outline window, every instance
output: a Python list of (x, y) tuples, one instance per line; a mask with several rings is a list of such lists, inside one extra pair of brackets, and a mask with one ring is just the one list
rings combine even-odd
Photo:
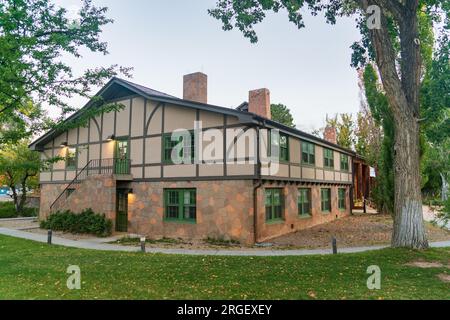
[(327, 188), (323, 189), (321, 189), (321, 208), (322, 212), (331, 212), (331, 189)]
[(298, 209), (299, 215), (304, 216), (311, 216), (311, 189), (299, 189), (298, 204)]
[(302, 142), (302, 163), (305, 164), (311, 165), (315, 165), (315, 148), (314, 144), (306, 142)]
[(165, 220), (171, 220), (190, 221), (195, 222), (196, 218), (196, 189), (164, 189), (165, 211)]
[(71, 196), (75, 190), (76, 189), (70, 188), (66, 190), (66, 198), (67, 198)]
[(270, 221), (279, 220), (283, 219), (283, 207), (284, 203), (283, 198), (283, 189), (265, 189), (265, 197), (266, 217), (266, 221)]
[(271, 155), (272, 148), (280, 150), (279, 151), (279, 160), (288, 162), (290, 157), (289, 156), (289, 137), (283, 133), (279, 133), (279, 135), (275, 134), (271, 131), (269, 138), (270, 144), (269, 155)]
[(345, 210), (346, 208), (346, 189), (342, 188), (341, 187), (338, 191), (338, 206), (340, 210)]
[(334, 168), (334, 154), (333, 150), (325, 148), (324, 149), (324, 167), (330, 168)]
[(76, 148), (69, 147), (67, 148), (66, 159), (66, 169), (76, 169), (77, 156), (77, 152)]
[[(181, 137), (179, 137), (178, 141), (172, 141), (172, 134), (168, 133), (163, 136), (163, 161), (166, 163), (173, 163), (172, 158), (172, 150), (184, 139)], [(191, 158), (191, 162), (194, 158), (194, 152), (195, 146), (194, 148), (195, 141), (193, 132), (191, 132), (191, 142), (190, 146), (187, 146), (180, 149), (179, 156), (180, 158), (185, 160), (186, 164), (187, 159)]]
[(341, 164), (341, 171), (347, 171), (348, 173), (349, 169), (349, 160), (348, 155), (341, 154), (341, 160), (340, 158)]

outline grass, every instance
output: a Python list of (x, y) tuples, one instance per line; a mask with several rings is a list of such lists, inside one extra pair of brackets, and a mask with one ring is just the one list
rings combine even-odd
[[(0, 219), (5, 218), (17, 218), (18, 216), (17, 212), (15, 210), (14, 203), (12, 202), (0, 202)], [(24, 208), (24, 210), (22, 214), (22, 217), (34, 217), (38, 215), (38, 209), (34, 208)]]
[[(0, 235), (0, 299), (449, 299), (450, 285), (436, 278), (439, 273), (450, 273), (447, 267), (426, 269), (404, 266), (408, 262), (420, 260), (440, 262), (447, 265), (450, 260), (450, 249), (432, 249), (425, 251), (415, 251), (403, 249), (388, 249), (364, 253), (321, 256), (277, 257), (239, 257), (193, 256), (108, 252), (103, 252), (53, 246)], [(379, 265), (382, 273), (381, 290), (369, 291), (366, 285), (367, 277), (366, 270), (369, 265)], [(81, 270), (82, 290), (68, 290), (65, 284), (69, 275), (65, 272), (70, 265), (78, 265)]]

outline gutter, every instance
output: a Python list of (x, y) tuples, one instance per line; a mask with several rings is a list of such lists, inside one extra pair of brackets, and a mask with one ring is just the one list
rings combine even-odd
[(254, 244), (256, 244), (258, 239), (258, 234), (257, 230), (258, 226), (258, 201), (257, 197), (258, 193), (258, 189), (262, 186), (261, 171), (260, 148), (260, 128), (257, 124), (256, 129), (257, 139), (257, 146), (256, 150), (257, 154), (256, 160), (257, 158), (257, 166), (256, 179), (253, 188), (253, 199), (254, 215), (253, 219), (254, 239)]

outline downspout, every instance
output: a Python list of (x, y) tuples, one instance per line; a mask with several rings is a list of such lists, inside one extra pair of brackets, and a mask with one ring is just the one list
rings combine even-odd
[(354, 163), (355, 157), (352, 156), (352, 182), (350, 190), (350, 194), (351, 210), (350, 214), (353, 215), (354, 205), (354, 197), (355, 179), (355, 161)]
[(254, 239), (254, 244), (256, 244), (258, 239), (258, 234), (257, 230), (258, 226), (258, 218), (257, 220), (258, 212), (258, 201), (257, 197), (258, 193), (258, 189), (262, 186), (261, 171), (260, 148), (260, 129), (259, 125), (256, 126), (257, 142), (256, 153), (257, 165), (256, 178), (254, 182), (253, 193), (253, 199), (254, 215), (253, 219)]

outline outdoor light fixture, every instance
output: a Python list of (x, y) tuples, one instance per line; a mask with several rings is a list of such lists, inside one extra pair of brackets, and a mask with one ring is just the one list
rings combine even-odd
[(128, 190), (128, 194), (133, 194), (133, 189), (131, 188), (129, 189)]
[(115, 135), (113, 134), (107, 137), (107, 141), (111, 141), (115, 140)]
[(63, 148), (68, 147), (68, 142), (62, 142), (60, 146), (61, 147)]

